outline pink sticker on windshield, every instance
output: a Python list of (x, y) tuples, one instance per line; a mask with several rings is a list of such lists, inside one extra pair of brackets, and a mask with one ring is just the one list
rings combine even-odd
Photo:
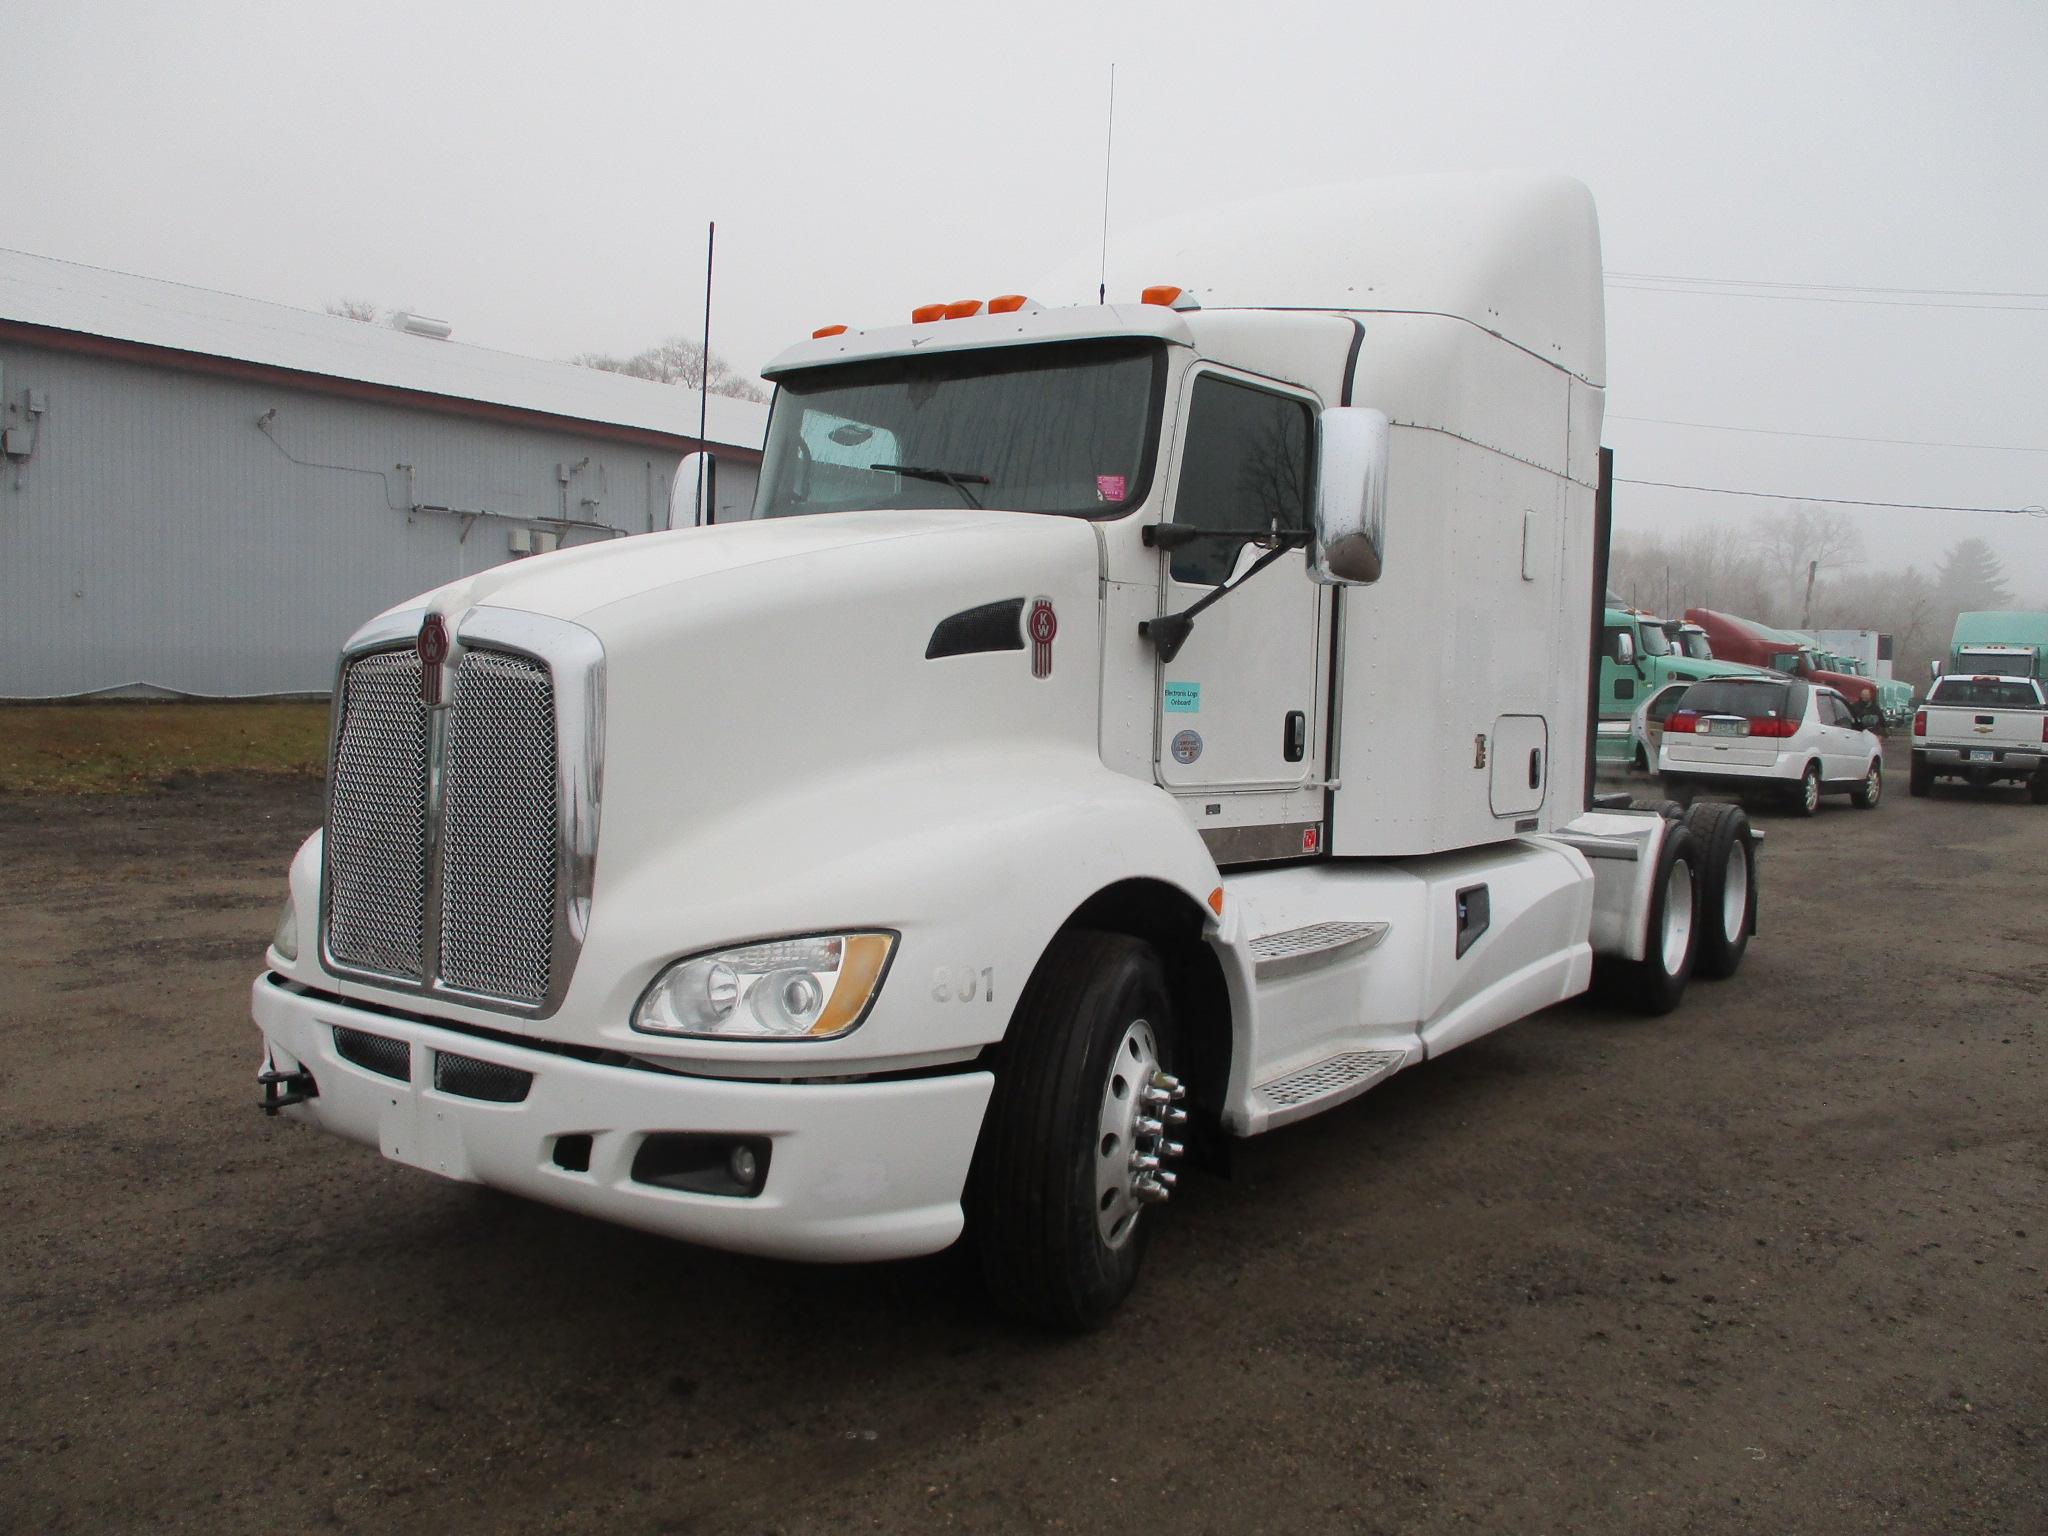
[(1119, 474), (1114, 475), (1098, 475), (1097, 480), (1098, 499), (1105, 502), (1119, 502), (1126, 498), (1126, 476)]

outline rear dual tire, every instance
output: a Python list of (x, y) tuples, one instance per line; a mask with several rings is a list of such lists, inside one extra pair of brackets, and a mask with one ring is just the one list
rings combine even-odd
[(1700, 856), (1693, 833), (1682, 819), (1669, 818), (1657, 855), (1657, 865), (1652, 877), (1652, 903), (1647, 918), (1644, 959), (1633, 961), (1600, 961), (1596, 979), (1600, 989), (1625, 1009), (1647, 1016), (1661, 1016), (1676, 1008), (1695, 969), (1699, 947), (1701, 895)]
[(1695, 843), (1700, 867), (1697, 952), (1693, 975), (1708, 979), (1732, 977), (1741, 964), (1756, 920), (1755, 836), (1745, 811), (1734, 805), (1701, 801), (1688, 811), (1687, 824)]

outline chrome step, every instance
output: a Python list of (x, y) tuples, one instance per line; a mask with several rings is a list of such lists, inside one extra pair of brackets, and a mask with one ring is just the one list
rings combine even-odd
[(1371, 949), (1384, 940), (1391, 925), (1382, 921), (1336, 922), (1307, 925), (1256, 937), (1250, 941), (1257, 977), (1262, 980), (1282, 976), (1330, 963), (1349, 954)]
[(1259, 1085), (1253, 1090), (1267, 1112), (1268, 1127), (1304, 1117), (1364, 1091), (1397, 1070), (1405, 1059), (1404, 1051), (1344, 1052)]

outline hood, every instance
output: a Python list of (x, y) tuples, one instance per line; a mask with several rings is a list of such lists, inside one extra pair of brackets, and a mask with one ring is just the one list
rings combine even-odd
[[(472, 604), (544, 613), (587, 628), (604, 647), (602, 804), (597, 898), (647, 856), (774, 816), (829, 787), (854, 808), (863, 778), (912, 783), (966, 754), (1016, 755), (1052, 749), (1096, 753), (1100, 657), (1099, 546), (1094, 526), (1074, 518), (966, 510), (837, 513), (637, 537), (506, 567), (443, 590), (434, 600), (458, 611)], [(1042, 601), (1054, 628), (1041, 675), (1023, 625)]]
[[(424, 604), (452, 616), (474, 606), (505, 607), (583, 623), (600, 611), (660, 590), (675, 595), (737, 572), (767, 565), (814, 562), (862, 549), (917, 540), (920, 561), (1031, 559), (1023, 552), (1053, 545), (1093, 545), (1092, 526), (1078, 520), (963, 508), (957, 510), (852, 512), (743, 522), (614, 539), (497, 566), (396, 606), (392, 611)], [(936, 541), (948, 551), (935, 556), (929, 552)]]

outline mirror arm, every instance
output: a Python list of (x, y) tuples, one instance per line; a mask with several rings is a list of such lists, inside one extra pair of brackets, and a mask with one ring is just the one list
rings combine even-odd
[[(1172, 663), (1191, 632), (1195, 617), (1231, 592), (1241, 587), (1260, 571), (1291, 549), (1306, 547), (1312, 536), (1308, 530), (1284, 530), (1248, 534), (1209, 530), (1187, 530), (1193, 537), (1272, 538), (1275, 545), (1253, 563), (1237, 581), (1221, 583), (1182, 612), (1140, 622), (1138, 628), (1140, 636), (1151, 641), (1162, 663)], [(1154, 525), (1145, 529), (1145, 541), (1151, 545), (1154, 528), (1174, 525)], [(1162, 542), (1159, 547), (1172, 548), (1174, 544)], [(1182, 538), (1179, 543), (1191, 542)]]

